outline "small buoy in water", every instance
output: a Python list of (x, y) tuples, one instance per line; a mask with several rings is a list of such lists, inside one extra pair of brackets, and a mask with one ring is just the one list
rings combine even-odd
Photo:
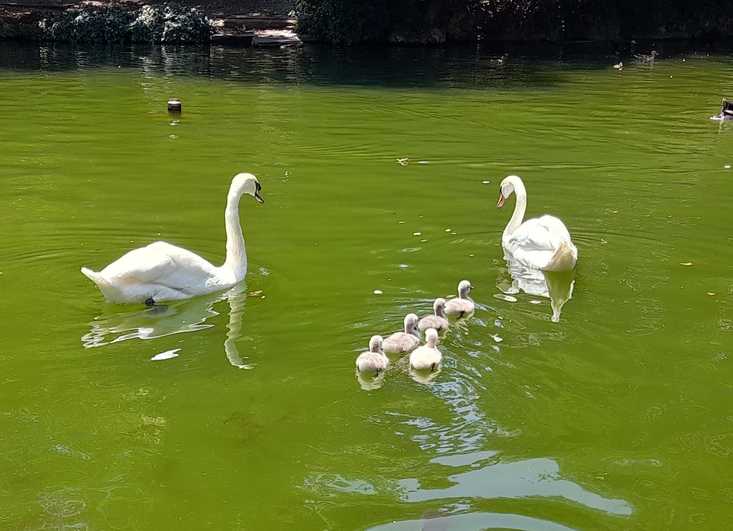
[(173, 113), (181, 113), (182, 109), (182, 105), (180, 100), (178, 99), (169, 99), (167, 103), (167, 106), (168, 112)]

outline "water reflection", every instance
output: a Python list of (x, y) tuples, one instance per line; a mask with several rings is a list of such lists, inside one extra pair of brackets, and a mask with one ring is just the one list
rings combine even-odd
[[(501, 280), (497, 286), (505, 295), (513, 295), (521, 291), (527, 294), (550, 299), (552, 311), (552, 322), (559, 322), (563, 306), (572, 298), (575, 278), (575, 270), (567, 271), (545, 271), (529, 268), (507, 254), (507, 269), (511, 278), (510, 286), (502, 285)], [(517, 301), (508, 298), (504, 300)]]
[(384, 530), (414, 531), (441, 530), (465, 530), (488, 529), (516, 529), (530, 531), (571, 531), (572, 528), (546, 520), (522, 515), (508, 513), (474, 512), (474, 513), (439, 516), (417, 520), (406, 520), (375, 526), (368, 529), (373, 531)]
[(423, 489), (418, 479), (404, 479), (399, 482), (405, 501), (412, 502), (422, 502), (432, 500), (443, 500), (449, 498), (483, 498), (487, 499), (504, 498), (512, 499), (534, 497), (562, 498), (593, 509), (620, 516), (629, 516), (633, 511), (629, 503), (622, 499), (606, 498), (560, 476), (558, 463), (548, 458), (534, 458), (515, 462), (490, 464), (477, 469), (473, 466), (467, 471), (448, 476), (447, 480), (454, 484), (445, 488)]
[(90, 331), (81, 337), (82, 345), (87, 348), (95, 348), (131, 339), (149, 340), (186, 332), (193, 332), (213, 327), (207, 320), (220, 314), (213, 309), (215, 304), (226, 300), (229, 305), (229, 318), (224, 349), (229, 363), (235, 367), (245, 369), (253, 368), (242, 360), (235, 342), (241, 335), (243, 314), (246, 301), (245, 285), (241, 284), (225, 292), (211, 294), (191, 299), (128, 312), (99, 316), (92, 322)]
[(357, 380), (361, 389), (367, 391), (380, 389), (384, 385), (385, 371), (381, 371), (377, 374), (361, 373), (358, 369), (355, 371)]

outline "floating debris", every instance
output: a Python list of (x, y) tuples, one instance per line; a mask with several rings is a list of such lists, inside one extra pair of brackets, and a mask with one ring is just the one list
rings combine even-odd
[(447, 228), (443, 231), (447, 232), (451, 232), (452, 230), (451, 228)]
[(420, 232), (415, 232), (414, 231), (413, 236), (420, 236), (423, 234)]
[(542, 301), (541, 300), (533, 299), (528, 302), (531, 304), (537, 305), (542, 303)]
[(484, 180), (483, 179), (482, 184), (486, 184), (486, 185), (491, 183), (491, 181), (489, 180)]
[(619, 63), (613, 65), (613, 68), (620, 71), (623, 70), (623, 62), (619, 62)]
[(179, 356), (178, 352), (182, 349), (178, 348), (160, 353), (152, 357), (150, 361), (160, 361), (175, 358)]
[(263, 291), (264, 290), (255, 290), (249, 293), (248, 292), (248, 296), (252, 296), (254, 297), (262, 295)]
[(731, 169), (731, 164), (725, 164), (724, 167), (724, 169)]
[(405, 269), (409, 268), (409, 265), (407, 264), (399, 264), (399, 268), (401, 269)]
[(693, 265), (693, 263), (691, 262), (681, 262), (680, 265), (688, 267)]
[(402, 166), (407, 166), (409, 163), (409, 158), (405, 157), (406, 158), (400, 158), (396, 159), (397, 163), (401, 165)]
[(492, 335), (492, 339), (497, 343), (499, 343), (503, 342), (503, 338), (497, 335)]
[(709, 296), (715, 296), (716, 294), (715, 292), (711, 292), (709, 291), (705, 293)]
[(497, 294), (494, 294), (494, 298), (501, 300), (502, 300), (513, 303), (518, 301), (518, 299), (517, 298), (506, 294), (501, 293)]
[(168, 112), (177, 114), (181, 113), (182, 109), (182, 104), (180, 100), (178, 99), (174, 98), (168, 100), (167, 105)]
[(423, 164), (421, 165), (429, 164), (430, 162), (426, 160), (422, 160), (418, 161), (418, 164)]
[(375, 289), (374, 291), (373, 289), (373, 294), (378, 295), (382, 295), (383, 293), (383, 291), (379, 289)]
[(141, 417), (143, 425), (149, 426), (164, 427), (167, 423), (166, 419), (162, 417), (150, 416), (142, 415)]

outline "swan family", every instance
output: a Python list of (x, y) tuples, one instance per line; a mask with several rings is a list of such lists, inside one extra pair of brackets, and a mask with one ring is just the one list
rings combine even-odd
[[(472, 285), (467, 279), (458, 283), (458, 297), (446, 301), (442, 298), (436, 298), (433, 304), (434, 314), (425, 316), (421, 319), (414, 313), (407, 314), (404, 319), (404, 329), (390, 335), (385, 339), (379, 335), (372, 336), (369, 343), (369, 350), (363, 352), (356, 358), (356, 368), (361, 382), (365, 375), (378, 379), (390, 365), (388, 354), (408, 354), (409, 369), (417, 381), (429, 382), (441, 367), (442, 354), (437, 347), (439, 340), (439, 332), (446, 332), (450, 327), (448, 316), (457, 319), (469, 317), (474, 313), (475, 303), (468, 297)], [(420, 345), (420, 332), (424, 332), (426, 344)]]
[[(222, 266), (216, 266), (189, 250), (161, 241), (131, 250), (98, 272), (82, 266), (81, 272), (97, 286), (108, 301), (118, 303), (142, 303), (153, 305), (158, 302), (184, 299), (229, 288), (241, 282), (247, 273), (247, 257), (239, 213), (240, 198), (250, 194), (258, 203), (263, 203), (261, 183), (251, 173), (239, 173), (233, 177), (228, 193), (225, 210), (226, 256)], [(357, 373), (379, 375), (390, 367), (389, 354), (409, 354), (409, 369), (422, 376), (416, 379), (427, 382), (440, 369), (442, 354), (437, 347), (441, 333), (445, 334), (451, 327), (450, 319), (463, 319), (471, 316), (477, 307), (469, 295), (473, 286), (467, 279), (458, 283), (457, 296), (448, 300), (438, 297), (433, 302), (433, 314), (419, 318), (414, 312), (404, 316), (403, 329), (385, 337), (374, 335), (369, 342), (369, 349), (356, 358)], [(502, 179), (497, 207), (502, 207), (512, 194), (516, 197), (514, 210), (502, 234), (501, 241), (505, 258), (515, 260), (527, 267), (542, 271), (570, 271), (576, 266), (578, 252), (564, 223), (556, 217), (548, 215), (524, 220), (527, 203), (527, 193), (522, 179), (514, 174)], [(421, 332), (426, 342), (421, 345)]]

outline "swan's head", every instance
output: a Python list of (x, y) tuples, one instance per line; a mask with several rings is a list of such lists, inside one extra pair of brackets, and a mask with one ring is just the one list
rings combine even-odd
[(469, 294), (473, 286), (468, 280), (461, 280), (458, 285), (458, 294), (460, 298), (466, 298)]
[(238, 173), (233, 179), (230, 188), (230, 194), (239, 197), (244, 194), (252, 195), (259, 203), (265, 203), (260, 193), (262, 188), (257, 178), (253, 174), (247, 173)]
[(425, 331), (426, 343), (431, 348), (436, 346), (439, 338), (438, 333), (434, 328), (430, 328)]
[(445, 308), (446, 300), (443, 298), (437, 298), (434, 302), (433, 307), (434, 313), (436, 316), (445, 317)]
[(503, 207), (504, 203), (519, 186), (524, 187), (520, 177), (515, 175), (510, 175), (503, 179), (500, 185), (500, 193), (499, 198), (497, 203), (497, 207), (499, 208)]
[(382, 347), (383, 339), (380, 335), (372, 336), (369, 342), (369, 351), (376, 353), (382, 353)]
[(419, 319), (417, 315), (413, 313), (405, 315), (404, 322), (404, 327), (405, 333), (412, 334), (417, 334), (417, 326)]

